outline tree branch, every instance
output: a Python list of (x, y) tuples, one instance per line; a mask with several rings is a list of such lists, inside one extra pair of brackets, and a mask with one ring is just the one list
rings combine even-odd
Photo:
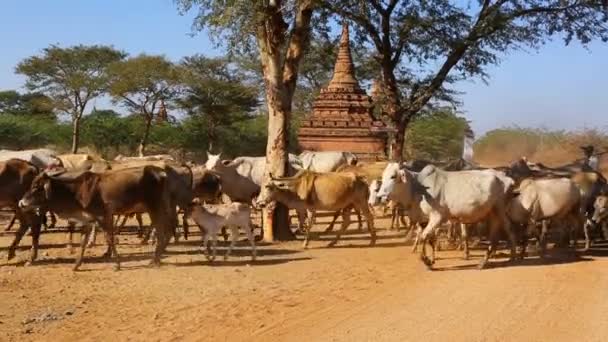
[(311, 29), (310, 24), (313, 11), (313, 0), (302, 0), (299, 5), (299, 8), (295, 18), (295, 23), (291, 33), (283, 68), (283, 84), (286, 86), (291, 97), (295, 90), (299, 65), (310, 41), (310, 33)]

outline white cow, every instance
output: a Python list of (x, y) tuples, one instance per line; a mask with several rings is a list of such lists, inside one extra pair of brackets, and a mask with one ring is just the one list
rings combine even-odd
[(23, 160), (28, 162), (32, 164), (41, 169), (45, 169), (50, 167), (57, 166), (61, 165), (61, 161), (59, 160), (55, 151), (48, 149), (34, 149), (32, 150), (15, 151), (11, 150), (0, 150), (0, 161), (5, 161), (13, 158)]
[(298, 156), (302, 163), (303, 168), (315, 172), (332, 172), (337, 170), (341, 165), (356, 165), (358, 161), (357, 156), (350, 152), (328, 151), (319, 152), (311, 151), (304, 151)]
[[(236, 172), (241, 175), (250, 179), (259, 186), (262, 186), (266, 163), (266, 157), (250, 157), (248, 156), (238, 157), (230, 161), (223, 161), (220, 159), (221, 153), (216, 155), (207, 153), (208, 158), (204, 166), (209, 170), (213, 170), (217, 168), (220, 163), (230, 167), (236, 167)], [(289, 154), (289, 162), (290, 170), (288, 170), (288, 174), (295, 174), (296, 170), (302, 169), (302, 164), (297, 155)]]
[(425, 243), (440, 225), (450, 220), (457, 221), (464, 224), (475, 223), (485, 220), (489, 221), (491, 243), (479, 267), (483, 268), (496, 248), (498, 231), (501, 227), (505, 230), (511, 241), (511, 258), (515, 257), (516, 242), (505, 213), (505, 194), (504, 187), (496, 175), (486, 171), (458, 171), (454, 172), (444, 171), (432, 165), (427, 165), (417, 176), (404, 169), (399, 170), (395, 178), (384, 179), (380, 195), (389, 194), (395, 186), (397, 177), (400, 177), (402, 182), (413, 182), (415, 193), (423, 196), (419, 207), (429, 220), (421, 235), (423, 245), (421, 258), (430, 268), (435, 259), (429, 259), (426, 255)]
[[(522, 225), (526, 227), (530, 224), (542, 221), (542, 230), (539, 239), (539, 243), (541, 247), (540, 255), (543, 256), (546, 249), (546, 241), (545, 237), (548, 229), (548, 220), (552, 219), (556, 223), (560, 222), (566, 224), (565, 229), (565, 233), (582, 225), (581, 204), (581, 194), (579, 189), (573, 181), (567, 178), (551, 178), (547, 179), (524, 179), (519, 186), (517, 190), (517, 195), (509, 201), (507, 211), (509, 219), (513, 222)], [(526, 242), (525, 238), (521, 254), (523, 256), (525, 252)]]

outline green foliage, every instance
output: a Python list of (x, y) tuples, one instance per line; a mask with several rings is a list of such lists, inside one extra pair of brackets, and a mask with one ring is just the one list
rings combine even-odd
[(252, 119), (254, 109), (259, 105), (258, 96), (258, 88), (245, 83), (246, 75), (225, 58), (207, 58), (200, 55), (183, 59), (182, 69), (183, 96), (177, 101), (179, 106), (190, 116), (194, 117), (202, 124), (206, 126), (207, 143), (212, 150), (221, 130), (231, 126), (236, 123)]
[(176, 92), (176, 87), (178, 80), (178, 73), (173, 64), (163, 56), (153, 56), (142, 54), (142, 55), (113, 63), (108, 69), (109, 80), (108, 85), (109, 92), (112, 97), (114, 102), (122, 105), (130, 111), (147, 115), (153, 115), (161, 100), (167, 100), (172, 99)]
[(410, 159), (414, 158), (441, 161), (460, 158), (462, 154), (464, 133), (468, 126), (467, 121), (463, 118), (458, 116), (453, 110), (446, 109), (436, 111), (428, 112), (414, 120), (409, 129), (406, 135), (405, 150), (405, 158)]
[(55, 103), (56, 108), (73, 116), (82, 115), (89, 100), (102, 94), (106, 90), (107, 80), (106, 69), (108, 65), (125, 57), (125, 53), (111, 47), (98, 45), (90, 46), (79, 45), (66, 48), (53, 45), (44, 49), (42, 55), (29, 57), (18, 64), (15, 71), (27, 77), (26, 84), (28, 89), (38, 91), (50, 97)]
[(137, 145), (137, 140), (134, 133), (141, 124), (139, 120), (136, 121), (129, 117), (122, 117), (117, 113), (112, 110), (94, 110), (91, 114), (85, 117), (82, 123), (82, 130), (83, 134), (82, 139), (83, 144), (94, 147), (96, 151), (106, 156), (121, 153), (129, 153), (134, 150)]
[(9, 114), (4, 114), (0, 116), (0, 148), (7, 149), (17, 150), (40, 147), (47, 145), (66, 146), (69, 141), (69, 133), (71, 128), (67, 125), (57, 123), (54, 121), (42, 118)]
[(19, 92), (12, 90), (0, 91), (0, 113), (20, 115), (32, 115), (54, 119), (55, 117), (53, 112), (54, 110), (53, 103), (51, 99), (45, 95), (40, 93), (32, 93), (20, 94)]

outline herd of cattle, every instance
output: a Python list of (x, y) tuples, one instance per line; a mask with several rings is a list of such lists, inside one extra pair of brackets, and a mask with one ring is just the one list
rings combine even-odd
[[(86, 154), (56, 155), (53, 151), (42, 149), (26, 151), (0, 151), (0, 208), (12, 208), (20, 225), (8, 250), (8, 259), (15, 257), (15, 251), (25, 233), (31, 229), (32, 241), (30, 262), (36, 261), (41, 228), (48, 214), (67, 218), (70, 229), (70, 246), (74, 227), (82, 228), (81, 247), (74, 269), (79, 269), (91, 234), (96, 226), (103, 229), (107, 245), (105, 256), (115, 258), (116, 268), (120, 268), (120, 259), (116, 247), (115, 237), (127, 216), (136, 215), (146, 241), (153, 228), (156, 242), (153, 263), (158, 265), (172, 236), (177, 240), (178, 213), (182, 212), (184, 238), (188, 238), (188, 217), (200, 227), (207, 258), (215, 259), (217, 235), (230, 227), (232, 240), (225, 257), (229, 256), (239, 234), (239, 227), (244, 231), (251, 245), (252, 259), (257, 255), (251, 221), (252, 208), (263, 208), (270, 203), (279, 202), (296, 211), (301, 232), (305, 232), (304, 247), (308, 244), (316, 211), (330, 211), (336, 213), (328, 230), (332, 229), (337, 217), (342, 216), (341, 226), (331, 244), (335, 244), (350, 224), (352, 210), (364, 218), (371, 237), (370, 245), (375, 245), (374, 208), (382, 202), (393, 210), (392, 224), (401, 222), (409, 228), (408, 237), (415, 233), (414, 251), (421, 244), (421, 258), (430, 268), (434, 264), (438, 229), (450, 222), (450, 232), (459, 224), (465, 259), (469, 257), (468, 235), (474, 226), (480, 236), (486, 230), (490, 243), (479, 268), (484, 267), (495, 250), (500, 237), (504, 235), (511, 250), (511, 259), (515, 258), (518, 245), (523, 259), (530, 234), (536, 235), (542, 257), (545, 251), (549, 229), (561, 233), (557, 244), (576, 246), (578, 232), (584, 232), (586, 249), (590, 248), (591, 238), (608, 217), (608, 186), (603, 175), (583, 161), (555, 168), (529, 162), (524, 158), (504, 167), (484, 169), (462, 161), (445, 165), (433, 164), (425, 161), (358, 163), (355, 155), (347, 152), (305, 152), (299, 155), (289, 155), (289, 176), (264, 180), (265, 157), (241, 157), (223, 161), (220, 155), (208, 154), (206, 164), (179, 163), (167, 155), (143, 157), (118, 157), (112, 162), (96, 159)], [(143, 231), (141, 213), (148, 213), (151, 227)], [(427, 257), (426, 244), (432, 247), (432, 257)], [(122, 224), (118, 224), (120, 215), (125, 215)]]

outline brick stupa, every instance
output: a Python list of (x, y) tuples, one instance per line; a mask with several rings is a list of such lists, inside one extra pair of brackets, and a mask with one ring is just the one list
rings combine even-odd
[(383, 123), (374, 119), (372, 115), (373, 106), (372, 100), (360, 86), (355, 77), (350, 48), (348, 25), (344, 24), (333, 76), (328, 86), (321, 90), (313, 105), (313, 111), (311, 115), (302, 121), (298, 136), (300, 148), (304, 150), (315, 151), (346, 151), (355, 153), (362, 160), (375, 160), (385, 158), (386, 133), (381, 132), (384, 127)]

